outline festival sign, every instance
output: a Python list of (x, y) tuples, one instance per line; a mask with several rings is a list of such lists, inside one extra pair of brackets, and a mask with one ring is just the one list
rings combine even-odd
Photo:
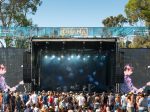
[(67, 27), (69, 28), (61, 28), (60, 31), (60, 35), (63, 36), (67, 36), (80, 37), (87, 37), (88, 35), (88, 28), (81, 28), (83, 27), (77, 28), (78, 27), (71, 28)]

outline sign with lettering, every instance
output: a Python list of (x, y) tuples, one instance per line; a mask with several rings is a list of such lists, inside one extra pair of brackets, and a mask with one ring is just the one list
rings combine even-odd
[(61, 28), (60, 31), (60, 35), (63, 36), (77, 36), (82, 37), (80, 36), (84, 37), (87, 37), (88, 35), (88, 28), (83, 28), (79, 27), (81, 28)]

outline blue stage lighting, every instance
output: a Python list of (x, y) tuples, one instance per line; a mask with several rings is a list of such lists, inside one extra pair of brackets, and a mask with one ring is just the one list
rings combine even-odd
[(71, 58), (74, 58), (74, 55), (71, 55)]
[(59, 57), (56, 59), (59, 61), (62, 59)]
[(62, 60), (64, 57), (64, 55), (61, 55)]
[(85, 61), (86, 59), (84, 56), (83, 60)]
[(98, 55), (94, 56), (97, 58), (98, 58)]
[(51, 59), (52, 57), (52, 59), (55, 58), (55, 55), (52, 55)]
[(106, 56), (102, 56), (101, 59), (103, 61), (105, 61)]
[(90, 58), (90, 55), (86, 56), (89, 58)]
[(43, 57), (46, 59), (49, 57), (46, 55)]
[(80, 55), (77, 55), (78, 60), (80, 57)]
[(66, 58), (69, 60), (67, 61), (70, 61), (70, 57)]

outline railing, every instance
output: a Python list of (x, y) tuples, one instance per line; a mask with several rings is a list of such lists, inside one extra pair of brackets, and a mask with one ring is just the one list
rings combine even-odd
[(39, 37), (56, 38), (84, 38), (82, 37), (91, 38), (101, 38), (118, 37), (122, 37), (133, 36), (137, 35), (146, 36), (150, 34), (150, 28), (146, 27), (113, 27), (109, 28), (103, 27), (14, 27), (8, 28), (0, 27), (0, 38), (7, 37), (15, 37), (13, 38), (21, 37), (26, 38), (35, 37)]

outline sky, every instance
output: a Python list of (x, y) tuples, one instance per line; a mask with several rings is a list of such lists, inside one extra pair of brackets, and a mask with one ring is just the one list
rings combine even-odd
[(125, 15), (124, 10), (125, 5), (127, 4), (128, 0), (42, 0), (43, 3), (42, 4), (38, 9), (35, 15), (34, 15), (28, 17), (32, 18), (33, 24), (37, 24), (39, 28), (40, 27), (101, 27), (103, 26), (102, 21), (104, 19), (107, 17), (112, 16), (118, 16), (116, 15), (121, 14)]

